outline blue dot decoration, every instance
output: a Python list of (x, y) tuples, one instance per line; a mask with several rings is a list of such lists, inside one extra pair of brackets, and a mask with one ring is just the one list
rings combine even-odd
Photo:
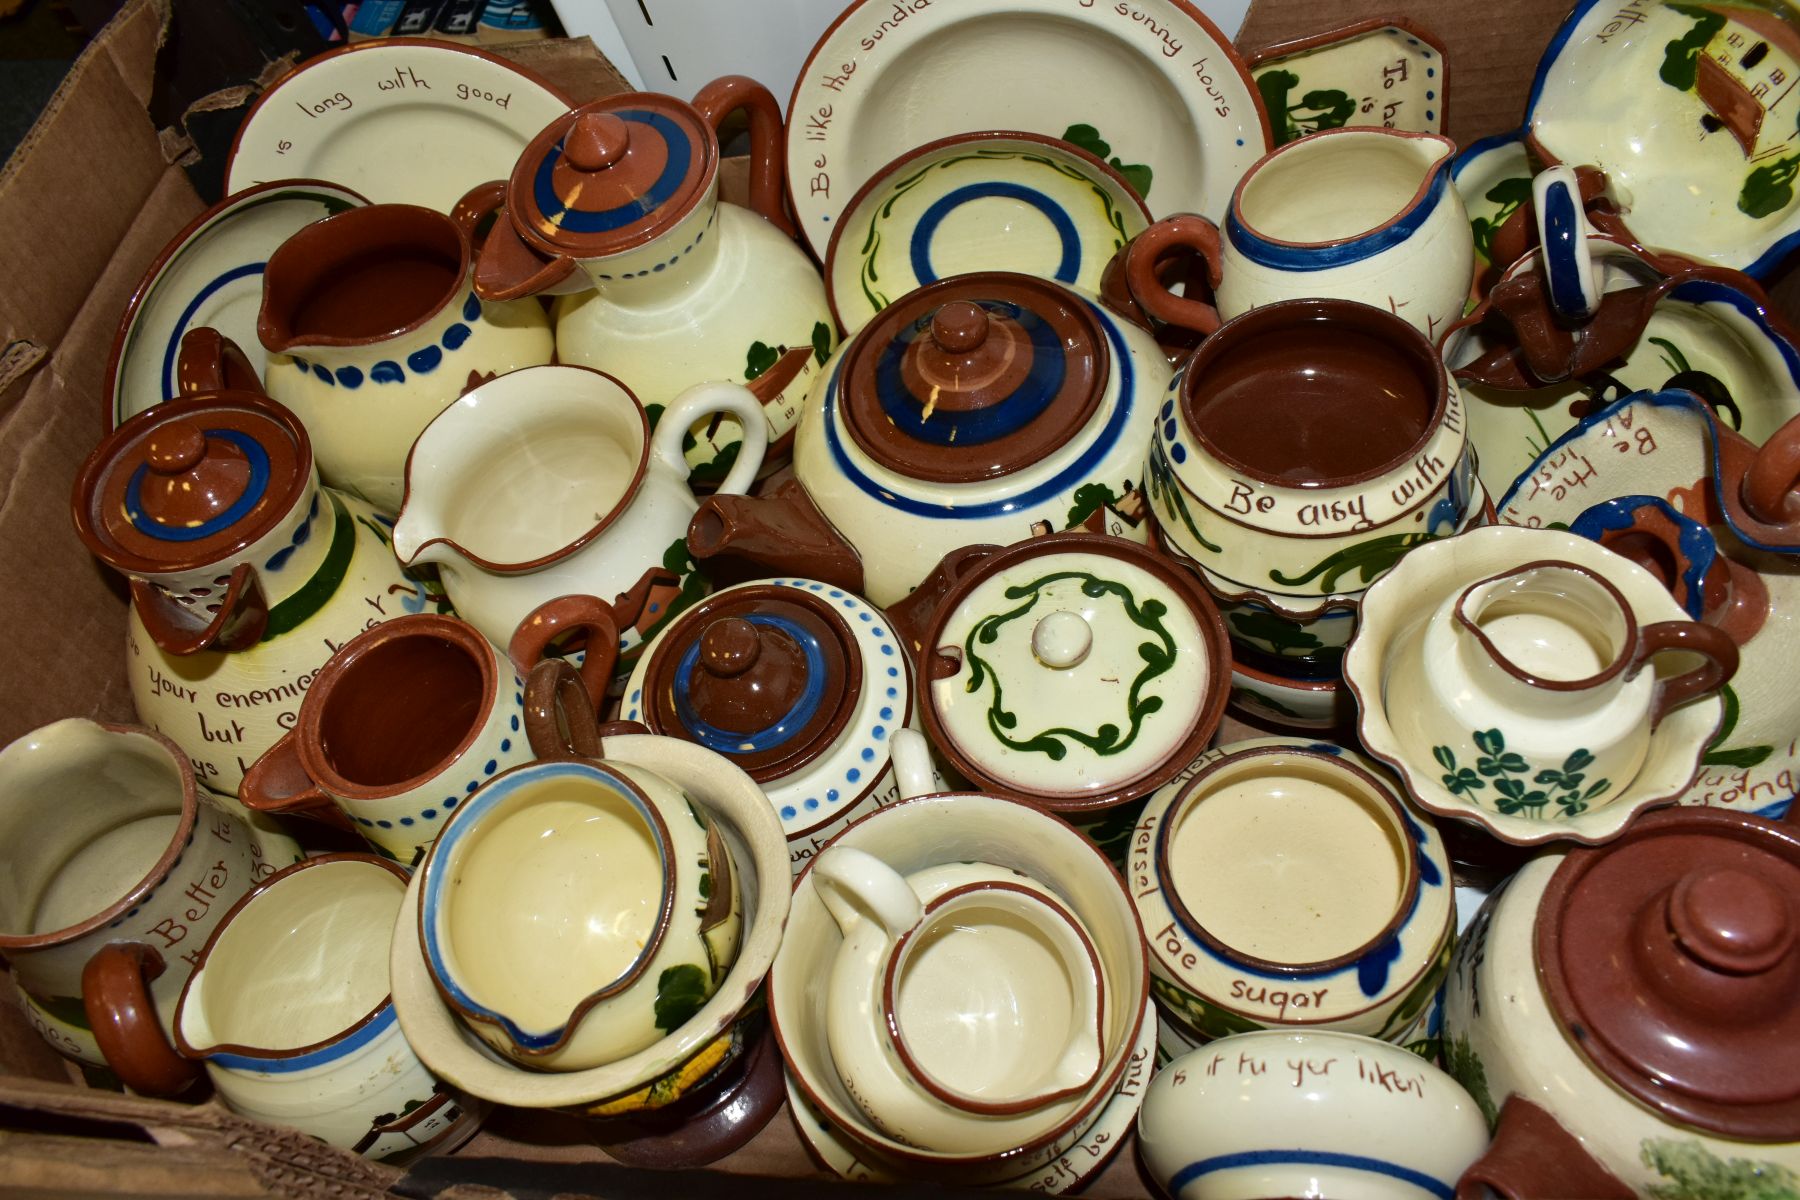
[(840, 799), (840, 792), (836, 789), (829, 789), (826, 794), (827, 801), (834, 803)]
[(520, 728), (520, 720), (519, 716), (515, 715), (510, 718), (510, 724), (512, 731), (517, 732)]
[(1175, 463), (1180, 464), (1185, 463), (1187, 456), (1187, 451), (1183, 445), (1176, 443), (1170, 449), (1170, 454)]
[[(897, 698), (898, 694), (897, 688), (891, 687), (886, 688), (886, 696), (891, 699)], [(883, 709), (883, 715), (886, 716), (888, 710)]]
[(861, 758), (866, 762), (872, 762), (875, 758), (875, 751), (871, 748), (865, 747), (861, 752)]
[(482, 311), (481, 304), (477, 295), (472, 292), (466, 299), (462, 309), (463, 320), (472, 322), (477, 320), (481, 317)]
[(815, 810), (819, 807), (819, 801), (815, 798), (807, 798), (804, 802), (804, 806), (808, 811)]
[(888, 677), (896, 677), (899, 673), (899, 668), (891, 666), (887, 670)]
[(484, 774), (491, 775), (497, 771), (498, 764), (496, 759), (489, 759), (484, 766)]
[(454, 809), (459, 800), (453, 796), (445, 798), (444, 807), (447, 810)]
[(410, 826), (414, 824), (414, 819), (411, 817), (401, 817), (398, 822), (403, 826)]
[(395, 362), (391, 360), (384, 360), (376, 363), (370, 370), (369, 375), (370, 380), (377, 384), (396, 383), (403, 382), (405, 377), (403, 369)]
[(337, 369), (335, 374), (338, 383), (348, 389), (354, 389), (360, 387), (363, 381), (363, 372), (355, 366), (345, 366)]
[(845, 773), (848, 781), (853, 783), (858, 782), (861, 776), (860, 768), (852, 768)]
[(510, 752), (511, 746), (511, 739), (503, 739), (500, 745), (500, 749), (502, 753)]
[(335, 386), (335, 380), (330, 369), (320, 364), (313, 364), (312, 369), (314, 376), (324, 383), (331, 386)]
[(471, 335), (471, 331), (468, 326), (460, 323), (454, 323), (444, 333), (441, 340), (446, 349), (455, 350), (465, 343)]
[(421, 814), (422, 819), (427, 820), (435, 820), (438, 814), (436, 809), (425, 809)]
[(426, 374), (436, 369), (443, 362), (443, 351), (434, 345), (422, 348), (407, 357), (407, 364), (417, 373)]
[(780, 810), (781, 817), (785, 820), (790, 820), (796, 817), (798, 814), (797, 810), (791, 805), (785, 805)]
[(890, 656), (894, 655), (894, 650), (892, 644), (883, 644), (880, 648), (883, 655)]
[(393, 828), (393, 825), (391, 821), (384, 819), (377, 820), (377, 825), (382, 828), (387, 829)]

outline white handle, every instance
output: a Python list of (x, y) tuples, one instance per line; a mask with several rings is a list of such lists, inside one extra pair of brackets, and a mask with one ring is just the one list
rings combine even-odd
[(917, 894), (900, 874), (876, 857), (853, 847), (830, 847), (815, 860), (810, 873), (816, 893), (846, 935), (866, 916), (873, 916), (893, 940), (920, 923), (924, 912)]
[(726, 412), (737, 418), (741, 428), (741, 443), (736, 461), (717, 491), (721, 495), (744, 495), (753, 484), (766, 454), (769, 440), (768, 421), (760, 400), (742, 385), (724, 381), (695, 384), (675, 398), (662, 413), (652, 438), (651, 453), (684, 478), (691, 472), (682, 445), (683, 437), (693, 425), (714, 412)]
[(1593, 231), (1586, 218), (1575, 170), (1563, 164), (1541, 171), (1533, 180), (1533, 199), (1540, 244), (1540, 254), (1552, 308), (1564, 320), (1586, 322), (1597, 312), (1603, 289), (1603, 277), (1591, 254), (1588, 240)]
[(919, 731), (909, 728), (899, 728), (891, 734), (889, 749), (897, 786), (902, 799), (909, 799), (943, 790), (936, 776), (926, 739)]

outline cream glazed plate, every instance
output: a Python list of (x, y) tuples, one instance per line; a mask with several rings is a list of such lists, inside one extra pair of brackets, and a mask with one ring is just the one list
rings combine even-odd
[(446, 212), (474, 185), (507, 178), (526, 146), (541, 129), (573, 106), (567, 97), (533, 73), (473, 47), (419, 39), (394, 38), (337, 49), (314, 58), (264, 93), (241, 124), (227, 163), (227, 188), (233, 192), (267, 180), (304, 176), (352, 187), (374, 203), (412, 203)]
[(118, 328), (104, 392), (108, 428), (179, 393), (176, 370), (180, 340), (190, 329), (211, 326), (242, 349), (260, 377), (267, 357), (257, 334), (265, 265), (270, 255), (293, 233), (318, 220), (368, 202), (355, 191), (316, 179), (282, 179), (234, 193), (196, 218), (168, 244), (137, 287)]
[(1238, 180), (1270, 147), (1269, 123), (1246, 66), (1217, 27), (1186, 0), (858, 0), (825, 32), (801, 71), (788, 106), (786, 162), (790, 192), (806, 240), (823, 260), (836, 222), (862, 187), (899, 155), (949, 135), (995, 129), (1023, 130), (1073, 142), (1121, 171), (1155, 212), (1192, 211), (1221, 220)]

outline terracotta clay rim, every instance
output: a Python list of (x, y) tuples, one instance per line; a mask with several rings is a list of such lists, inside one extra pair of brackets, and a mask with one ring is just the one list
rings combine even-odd
[[(1018, 543), (985, 558), (959, 577), (936, 607), (921, 639), (920, 710), (930, 742), (961, 775), (985, 790), (1058, 813), (1081, 813), (1110, 807), (1153, 793), (1187, 768), (1206, 747), (1218, 727), (1229, 699), (1231, 658), (1229, 638), (1215, 603), (1196, 579), (1144, 547), (1110, 535), (1062, 532)], [(950, 733), (937, 710), (929, 665), (949, 621), (977, 586), (1020, 561), (1065, 553), (1098, 555), (1119, 559), (1152, 575), (1183, 600), (1202, 633), (1204, 645), (1182, 649), (1206, 654), (1208, 662), (1207, 697), (1196, 708), (1189, 731), (1163, 762), (1102, 792), (1073, 795), (1033, 790), (999, 778), (975, 762)]]
[[(1135, 995), (1145, 997), (1146, 1003), (1137, 1005), (1113, 1069), (1103, 1072), (1099, 1086), (1093, 1089), (1090, 1100), (1058, 1126), (1021, 1146), (1004, 1152), (982, 1155), (928, 1154), (885, 1139), (875, 1140), (856, 1126), (862, 1119), (840, 1114), (838, 1106), (825, 1102), (801, 1072), (791, 1067), (787, 1074), (810, 1104), (831, 1118), (842, 1135), (877, 1154), (930, 1168), (971, 1167), (1002, 1163), (1031, 1154), (1084, 1126), (1110, 1100), (1129, 1061), (1143, 1021), (1150, 988), (1149, 951), (1140, 922), (1135, 920), (1142, 966), (1136, 981)], [(1062, 823), (1085, 850), (1105, 865), (1135, 919), (1136, 909), (1117, 869), (1097, 846), (1052, 813), (1012, 797), (980, 792), (936, 792), (903, 799), (857, 818), (839, 831), (811, 858), (793, 882), (796, 895), (820, 855), (844, 837), (851, 830), (884, 813), (910, 805), (938, 802), (959, 796), (970, 796), (1016, 806), (1036, 815)], [(796, 1061), (787, 1043), (777, 1005), (769, 1003), (770, 1025), (785, 1062), (792, 1064)], [(768, 986), (772, 997), (777, 963), (771, 963)]]
[[(313, 453), (305, 427), (290, 410), (263, 396), (247, 391), (220, 390), (203, 392), (167, 400), (127, 419), (107, 434), (85, 460), (76, 479), (70, 508), (76, 532), (90, 553), (121, 573), (136, 576), (160, 576), (201, 569), (233, 560), (287, 520), (297, 502), (316, 484)], [(191, 543), (186, 556), (157, 560), (144, 558), (104, 536), (93, 518), (101, 499), (101, 488), (110, 473), (123, 467), (119, 460), (126, 449), (142, 443), (153, 425), (185, 419), (203, 420), (207, 412), (227, 407), (245, 410), (274, 425), (292, 440), (295, 464), (286, 494), (276, 494), (273, 476), (262, 506), (269, 516), (249, 526), (243, 534), (224, 545), (200, 551), (214, 539)]]
[(392, 1005), (391, 988), (369, 1012), (346, 1027), (314, 1043), (290, 1049), (280, 1050), (224, 1042), (198, 1048), (189, 1043), (182, 1031), (182, 1021), (189, 995), (204, 969), (217, 943), (239, 913), (252, 901), (281, 881), (302, 871), (330, 864), (350, 862), (378, 867), (394, 876), (400, 882), (402, 899), (410, 875), (397, 864), (366, 852), (335, 852), (304, 859), (288, 866), (252, 886), (226, 911), (202, 947), (187, 981), (182, 988), (173, 1018), (173, 1040), (178, 1053), (189, 1059), (203, 1059), (219, 1054), (229, 1054), (263, 1060), (287, 1060), (324, 1049), (366, 1027)]
[[(295, 730), (295, 750), (305, 772), (323, 791), (348, 800), (371, 801), (401, 796), (424, 785), (461, 759), (479, 738), (493, 711), (499, 677), (496, 653), (481, 634), (465, 622), (444, 615), (421, 613), (401, 615), (362, 633), (343, 646), (319, 669), (305, 695)], [(454, 750), (425, 772), (391, 784), (374, 786), (357, 783), (338, 773), (325, 748), (321, 728), (327, 706), (345, 674), (358, 665), (366, 655), (397, 640), (412, 637), (430, 637), (450, 644), (476, 662), (481, 676), (482, 696), (478, 713)]]
[[(416, 906), (418, 938), (425, 969), (445, 1006), (466, 1020), (496, 1028), (518, 1054), (530, 1057), (545, 1057), (567, 1047), (591, 1008), (633, 986), (645, 973), (657, 953), (672, 922), (677, 890), (673, 884), (678, 865), (667, 825), (640, 785), (620, 768), (603, 760), (551, 759), (523, 763), (493, 776), (447, 819), (418, 870), (421, 898)], [(617, 977), (579, 1000), (564, 1019), (555, 1041), (541, 1047), (520, 1046), (511, 1034), (504, 1014), (486, 1015), (465, 1008), (441, 979), (428, 952), (425, 895), (432, 877), (439, 868), (439, 851), (446, 843), (444, 834), (476, 806), (473, 802), (493, 785), (511, 776), (549, 766), (603, 768), (608, 774), (607, 786), (618, 785), (638, 800), (645, 826), (658, 841), (666, 868), (662, 900), (654, 930), (629, 967)]]
[(1079, 1095), (1093, 1085), (1100, 1072), (1099, 1062), (1082, 1084), (1032, 1095), (1010, 1102), (983, 1102), (944, 1087), (914, 1058), (899, 1023), (896, 987), (901, 961), (925, 923), (950, 903), (968, 896), (997, 891), (1019, 894), (1050, 909), (1070, 928), (1086, 955), (1096, 980), (1095, 1027), (1097, 1045), (1104, 1045), (1105, 1009), (1104, 974), (1096, 951), (1082, 924), (1056, 899), (1006, 880), (965, 884), (943, 891), (924, 907), (920, 922), (900, 935), (888, 953), (883, 977), (881, 1007), (888, 1039), (913, 1080), (935, 1098), (959, 1110), (990, 1116), (1018, 1115)]
[(269, 192), (311, 187), (331, 188), (350, 194), (366, 207), (370, 202), (356, 190), (327, 180), (297, 177), (253, 185), (225, 197), (185, 225), (161, 250), (137, 283), (121, 317), (111, 345), (101, 395), (103, 430), (109, 433), (121, 423), (117, 419), (118, 374), (124, 348), (142, 305), (153, 286), (170, 263), (204, 227), (250, 198)]
[[(1614, 585), (1597, 573), (1577, 564), (1552, 560), (1534, 560), (1466, 585), (1457, 595), (1454, 610), (1455, 621), (1478, 641), (1495, 665), (1511, 677), (1529, 686), (1555, 692), (1572, 692), (1586, 690), (1608, 681), (1623, 672), (1630, 663), (1639, 635), (1636, 618), (1627, 600)], [(1571, 680), (1540, 679), (1519, 668), (1496, 647), (1483, 631), (1465, 612), (1470, 593), (1476, 589), (1545, 568), (1558, 568), (1578, 574), (1599, 585), (1618, 605), (1624, 621), (1624, 642), (1607, 666), (1588, 676)]]
[[(75, 718), (109, 733), (140, 735), (150, 739), (167, 753), (181, 786), (182, 796), (179, 821), (168, 845), (151, 869), (119, 899), (78, 924), (47, 933), (26, 935), (0, 934), (0, 952), (19, 952), (43, 949), (75, 941), (101, 928), (145, 898), (165, 881), (176, 861), (184, 851), (197, 823), (200, 803), (195, 779), (189, 759), (170, 738), (151, 728), (135, 725)], [(20, 741), (31, 737), (47, 726), (21, 736)]]
[[(1281, 976), (1308, 977), (1343, 970), (1383, 944), (1394, 939), (1416, 910), (1421, 884), (1417, 856), (1400, 801), (1361, 766), (1332, 755), (1297, 747), (1265, 746), (1223, 756), (1188, 780), (1167, 806), (1160, 822), (1154, 853), (1154, 871), (1162, 882), (1161, 893), (1179, 925), (1227, 962), (1240, 962)], [(1392, 917), (1379, 931), (1352, 950), (1325, 960), (1303, 963), (1282, 963), (1260, 958), (1226, 944), (1197, 920), (1185, 902), (1167, 859), (1174, 829), (1197, 803), (1195, 793), (1218, 772), (1259, 758), (1297, 758), (1341, 771), (1376, 798), (1391, 818), (1404, 862), (1405, 879)]]
[(1684, 1094), (1676, 1094), (1594, 1036), (1588, 1035), (1579, 1021), (1580, 1007), (1561, 968), (1559, 935), (1572, 890), (1616, 846), (1660, 837), (1702, 834), (1760, 845), (1779, 844), (1790, 862), (1800, 865), (1800, 838), (1786, 825), (1727, 809), (1685, 806), (1641, 815), (1605, 848), (1584, 847), (1571, 850), (1550, 877), (1537, 905), (1532, 930), (1532, 959), (1558, 1031), (1583, 1061), (1613, 1086), (1661, 1117), (1716, 1135), (1740, 1141), (1787, 1140), (1791, 1134), (1747, 1130), (1736, 1105)]
[[(1318, 298), (1283, 300), (1252, 309), (1225, 323), (1203, 341), (1183, 369), (1179, 389), (1179, 412), (1187, 432), (1217, 462), (1262, 484), (1304, 496), (1370, 482), (1400, 468), (1424, 449), (1443, 427), (1447, 414), (1451, 384), (1448, 370), (1425, 335), (1395, 315), (1358, 301)], [(1361, 472), (1313, 481), (1303, 487), (1275, 478), (1222, 452), (1205, 433), (1195, 417), (1197, 384), (1212, 361), (1236, 348), (1235, 340), (1312, 324), (1319, 317), (1336, 329), (1348, 326), (1367, 337), (1388, 342), (1390, 352), (1402, 349), (1393, 342), (1402, 342), (1415, 368), (1429, 363), (1432, 395), (1430, 411), (1420, 436), (1395, 458)], [(1318, 136), (1351, 131), (1327, 131)]]
[(414, 455), (420, 442), (429, 434), (432, 427), (455, 411), (463, 400), (515, 375), (545, 369), (586, 371), (605, 380), (628, 398), (636, 411), (643, 433), (636, 467), (619, 500), (599, 522), (567, 544), (536, 559), (521, 563), (495, 563), (469, 551), (449, 536), (442, 535), (425, 540), (414, 550), (413, 561), (428, 547), (440, 544), (448, 546), (473, 565), (485, 571), (503, 575), (518, 575), (533, 572), (570, 556), (586, 547), (608, 529), (636, 499), (646, 475), (651, 454), (652, 433), (644, 406), (633, 391), (614, 375), (578, 364), (557, 362), (519, 368), (499, 375), (462, 394), (429, 422), (408, 451), (403, 474), (403, 491), (399, 514), (404, 514), (411, 499)]
[[(1391, 27), (1399, 29), (1423, 42), (1443, 59), (1446, 54), (1445, 48), (1436, 36), (1406, 16), (1396, 14), (1357, 21), (1316, 34), (1303, 36), (1275, 43), (1245, 55), (1246, 62), (1253, 70), (1272, 61), (1340, 42), (1346, 42), (1363, 34)], [(1443, 97), (1439, 104), (1440, 111), (1447, 118), (1449, 78), (1447, 63), (1439, 67)]]
[(1317, 695), (1335, 697), (1341, 693), (1343, 678), (1296, 679), (1279, 675), (1234, 659), (1232, 669), (1234, 673), (1243, 675), (1272, 689), (1297, 691)]
[(1086, 170), (1110, 183), (1133, 202), (1148, 226), (1153, 220), (1147, 205), (1121, 173), (1103, 160), (1073, 144), (1046, 135), (1024, 131), (996, 129), (945, 136), (903, 153), (878, 170), (852, 196), (832, 222), (833, 227), (823, 259), (823, 275), (828, 305), (838, 328), (847, 328), (837, 301), (833, 272), (844, 230), (860, 207), (875, 191), (921, 159), (951, 148), (965, 145), (977, 148), (998, 142), (1017, 141), (1040, 145), (1077, 162)]
[[(1359, 241), (1389, 228), (1413, 215), (1435, 187), (1439, 176), (1449, 171), (1458, 148), (1453, 140), (1442, 134), (1408, 131), (1377, 126), (1344, 126), (1315, 132), (1276, 147), (1248, 168), (1233, 191), (1229, 212), (1235, 222), (1260, 241), (1280, 247), (1298, 249), (1325, 249)], [(1427, 140), (1440, 143), (1450, 151), (1430, 168), (1415, 193), (1395, 215), (1376, 225), (1342, 237), (1308, 241), (1297, 241), (1275, 237), (1262, 231), (1242, 214), (1242, 197), (1257, 175), (1281, 155), (1292, 152), (1296, 147), (1315, 145), (1320, 141), (1346, 135), (1391, 137), (1409, 140)]]

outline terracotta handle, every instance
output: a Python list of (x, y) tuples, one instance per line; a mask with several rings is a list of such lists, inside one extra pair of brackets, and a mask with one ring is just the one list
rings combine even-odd
[(479, 230), (483, 223), (499, 214), (505, 203), (507, 184), (506, 180), (495, 180), (474, 186), (456, 202), (449, 215), (473, 248), (480, 245)]
[(181, 339), (177, 362), (177, 384), (181, 395), (224, 390), (242, 390), (266, 395), (262, 380), (244, 352), (234, 341), (212, 328), (203, 326), (192, 329)]
[(919, 657), (924, 653), (923, 639), (939, 606), (968, 570), (1004, 548), (996, 545), (982, 544), (962, 547), (948, 552), (932, 571), (911, 593), (886, 608), (885, 613), (907, 650), (913, 655), (915, 667), (923, 667)]
[(593, 703), (579, 674), (566, 660), (551, 658), (537, 663), (527, 677), (524, 705), (524, 722), (528, 740), (535, 757), (541, 760), (602, 757), (601, 735)]
[(523, 674), (532, 671), (545, 657), (551, 643), (573, 631), (586, 632), (585, 656), (580, 676), (587, 690), (590, 709), (598, 710), (604, 705), (618, 657), (618, 621), (613, 609), (597, 597), (583, 594), (571, 594), (548, 600), (531, 611), (516, 629), (509, 643), (508, 654), (515, 668)]
[(1637, 648), (1628, 667), (1628, 677), (1635, 674), (1657, 653), (1676, 650), (1698, 654), (1705, 660), (1700, 666), (1661, 685), (1651, 709), (1651, 725), (1654, 729), (1670, 709), (1717, 690), (1735, 675), (1739, 658), (1737, 644), (1721, 628), (1692, 621), (1680, 620), (1655, 623), (1641, 631)]
[[(472, 285), (479, 299), (491, 302), (514, 300), (561, 288), (577, 266), (574, 259), (564, 256), (546, 256), (527, 244), (519, 234), (504, 203), (505, 183), (493, 182), (477, 185), (459, 200), (450, 215), (469, 242), (475, 264)], [(478, 226), (492, 213), (493, 219), (485, 237), (477, 237)]]
[(1559, 1125), (1554, 1117), (1537, 1105), (1516, 1094), (1505, 1100), (1491, 1147), (1459, 1178), (1455, 1200), (1486, 1200), (1491, 1194), (1509, 1200), (1550, 1200), (1555, 1197), (1583, 1197), (1592, 1200), (1630, 1200), (1636, 1194), (1587, 1153), (1578, 1140)]
[(150, 1096), (174, 1096), (192, 1086), (202, 1074), (200, 1065), (179, 1055), (162, 1029), (148, 985), (163, 974), (165, 961), (157, 949), (138, 942), (114, 942), (101, 947), (84, 966), (82, 977), (83, 1005), (93, 1034), (107, 1063), (122, 1082), (133, 1091)]
[(1754, 517), (1768, 525), (1786, 525), (1792, 520), (1788, 510), (1796, 486), (1800, 484), (1800, 417), (1793, 417), (1773, 433), (1755, 453), (1743, 478), (1741, 494), (1744, 503)]
[(298, 755), (298, 732), (290, 730), (253, 763), (244, 776), (238, 792), (238, 799), (251, 809), (261, 812), (307, 818), (350, 832), (356, 832), (351, 822), (332, 796), (322, 790), (307, 772)]
[(253, 565), (243, 563), (234, 568), (214, 614), (196, 613), (176, 603), (167, 593), (144, 580), (132, 579), (131, 586), (134, 607), (153, 641), (167, 653), (184, 657), (207, 649), (228, 652), (245, 650), (259, 642), (267, 626), (268, 605)]
[(786, 213), (783, 189), (783, 125), (779, 107), (771, 93), (760, 83), (745, 75), (728, 75), (709, 83), (693, 99), (692, 104), (715, 130), (734, 112), (742, 110), (749, 116), (751, 141), (749, 191), (750, 207), (791, 238), (797, 233)]
[(1205, 218), (1194, 214), (1176, 214), (1152, 225), (1134, 239), (1126, 251), (1125, 269), (1127, 286), (1138, 305), (1158, 321), (1204, 334), (1213, 333), (1223, 321), (1215, 305), (1175, 295), (1159, 277), (1158, 267), (1165, 254), (1178, 249), (1192, 250), (1207, 263), (1207, 281), (1216, 289), (1222, 281), (1222, 250), (1218, 228)]

